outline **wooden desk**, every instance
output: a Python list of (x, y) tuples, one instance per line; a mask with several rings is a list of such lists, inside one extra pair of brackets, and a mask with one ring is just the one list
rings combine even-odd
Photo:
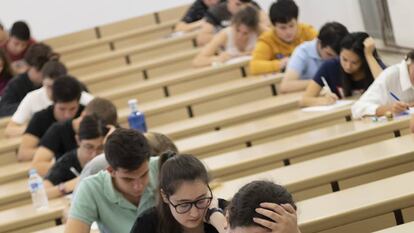
[[(65, 225), (61, 225), (57, 226), (50, 228), (34, 232), (35, 233), (64, 233), (65, 227)], [(99, 230), (91, 230), (90, 233), (99, 233)]]
[(175, 141), (175, 143), (182, 152), (193, 154), (202, 157), (229, 147), (240, 145), (257, 140), (272, 136), (292, 133), (295, 131), (304, 131), (307, 127), (319, 125), (330, 124), (340, 121), (345, 121), (345, 118), (350, 115), (350, 106), (326, 113), (326, 112), (307, 113), (305, 114), (299, 109), (252, 121), (242, 124), (229, 127), (225, 129)]
[(28, 179), (22, 179), (3, 184), (1, 184), (0, 189), (0, 211), (3, 210), (13, 208), (19, 206), (25, 205), (31, 203), (31, 198), (30, 193), (28, 187)]
[(19, 144), (20, 146), (21, 138), (19, 137), (17, 138), (1, 138), (0, 141), (0, 165), (2, 165), (17, 161), (16, 155)]
[(414, 232), (414, 222), (408, 222), (410, 223), (405, 223), (401, 225), (389, 228), (379, 231), (373, 232), (376, 233), (410, 233)]
[[(294, 196), (296, 200), (302, 200), (313, 196), (306, 196), (304, 191), (318, 188), (324, 186), (317, 195), (319, 195), (348, 188), (346, 182), (351, 180), (355, 181), (359, 177), (365, 177), (369, 175), (371, 179), (361, 181), (367, 183), (376, 180), (409, 171), (411, 166), (414, 171), (414, 135), (406, 135), (351, 149), (291, 165), (254, 174), (222, 182), (214, 190), (214, 194), (225, 199), (230, 199), (239, 188), (248, 183), (255, 180), (272, 180), (288, 189)], [(327, 186), (325, 193), (321, 190)], [(391, 168), (396, 171), (390, 172)]]
[(55, 221), (60, 221), (63, 216), (63, 212), (69, 202), (63, 198), (50, 201), (48, 209), (43, 211), (37, 211), (33, 209), (32, 204), (30, 204), (2, 211), (0, 211), (0, 232), (29, 232), (45, 228), (51, 227), (56, 225)]
[(13, 162), (15, 163), (11, 163), (4, 165), (3, 164), (0, 168), (0, 184), (20, 179), (24, 179), (28, 178), (28, 172), (30, 168), (31, 164), (30, 162), (23, 162), (17, 163), (19, 162)]
[[(254, 173), (261, 169), (267, 168), (267, 170), (282, 166), (285, 164), (291, 164), (315, 158), (332, 153), (341, 151), (372, 143), (393, 137), (402, 130), (408, 128), (409, 124), (409, 118), (405, 117), (389, 122), (379, 122), (375, 123), (356, 121), (342, 123), (330, 126), (283, 138), (274, 140), (268, 140), (269, 142), (257, 145), (252, 140), (253, 147), (236, 150), (228, 153), (220, 154), (203, 159), (203, 161), (215, 177), (224, 177), (228, 176), (233, 178), (238, 173)], [(176, 143), (179, 149), (181, 144), (177, 141)], [(187, 148), (194, 147), (191, 143)], [(186, 142), (199, 143), (190, 140)], [(200, 142), (200, 149), (203, 145)], [(212, 136), (210, 140), (215, 140)], [(214, 146), (214, 141), (210, 146)], [(231, 135), (236, 134), (233, 131)], [(188, 152), (184, 149), (183, 152)]]
[(152, 128), (151, 131), (164, 133), (173, 139), (177, 139), (214, 130), (218, 128), (224, 128), (241, 122), (284, 112), (291, 109), (298, 108), (298, 102), (301, 97), (302, 93), (293, 93), (291, 94), (285, 94), (267, 98), (243, 104), (218, 111), (208, 114), (202, 115), (197, 117), (175, 122), (157, 127)]
[[(302, 201), (297, 203), (299, 212), (298, 219), (302, 233), (306, 233), (317, 232), (330, 229), (352, 223), (362, 219), (366, 219), (390, 213), (396, 210), (414, 206), (414, 185), (412, 185), (414, 178), (414, 172), (409, 172), (400, 175), (373, 182), (348, 189), (333, 193)], [(367, 227), (373, 227), (372, 225)]]
[(190, 33), (180, 37), (156, 40), (151, 42), (140, 44), (133, 47), (118, 50), (85, 58), (70, 62), (66, 64), (71, 74), (72, 74), (76, 77), (100, 71), (123, 66), (127, 66), (128, 64), (146, 61), (149, 57), (154, 58), (162, 56), (166, 54), (172, 53), (189, 49), (195, 49), (193, 42), (196, 36), (196, 33)]

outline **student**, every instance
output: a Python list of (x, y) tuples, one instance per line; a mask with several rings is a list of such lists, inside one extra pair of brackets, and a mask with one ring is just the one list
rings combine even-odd
[[(208, 43), (212, 39), (215, 34), (224, 28), (230, 26), (232, 16), (236, 14), (242, 7), (248, 4), (252, 4), (259, 7), (257, 3), (253, 1), (249, 0), (228, 0), (218, 4), (207, 11), (204, 18), (199, 32), (196, 39), (197, 45), (202, 46)], [(260, 26), (265, 30), (269, 24), (267, 16), (262, 12), (260, 14)]]
[(144, 136), (140, 133), (132, 129), (125, 129), (119, 128), (109, 135), (104, 147), (105, 157), (109, 164), (107, 169), (85, 179), (80, 182), (72, 202), (67, 223), (66, 222), (65, 233), (85, 233), (90, 231), (90, 227), (93, 222), (97, 222), (100, 232), (107, 232), (118, 233), (129, 232), (133, 224), (135, 219), (148, 209), (155, 205), (156, 189), (158, 182), (158, 168), (159, 157), (150, 157), (150, 149)]
[[(224, 29), (214, 36), (214, 37), (200, 52), (193, 60), (193, 66), (198, 67), (211, 65), (213, 63), (218, 62), (222, 63), (232, 58), (245, 55), (250, 55), (254, 48), (259, 31), (259, 21), (258, 10), (252, 6), (246, 6), (237, 12), (232, 19), (232, 25), (229, 27)], [(217, 55), (215, 54), (219, 51), (221, 52)]]
[(366, 116), (383, 116), (387, 112), (395, 114), (400, 114), (406, 111), (410, 107), (414, 106), (414, 49), (407, 54), (405, 59), (401, 63), (391, 66), (384, 70), (368, 89), (352, 107), (352, 114), (354, 118), (360, 118)]
[[(148, 132), (144, 134), (150, 147), (150, 152), (151, 156), (158, 156), (167, 151), (171, 151), (177, 153), (178, 153), (178, 149), (171, 139), (164, 135), (159, 133), (153, 132)], [(99, 171), (107, 169), (109, 165), (106, 159), (104, 153), (96, 157), (86, 165), (81, 174), (80, 179), (81, 180), (91, 175), (98, 173)]]
[(75, 119), (71, 119), (61, 122), (57, 122), (50, 126), (41, 139), (38, 148), (34, 154), (33, 158), (32, 165), (37, 170), (39, 175), (45, 175), (52, 165), (54, 159), (58, 159), (65, 153), (77, 148), (77, 144), (75, 135), (79, 130), (79, 126), (84, 116), (95, 115), (101, 120), (105, 126), (110, 125), (117, 125), (117, 112), (116, 108), (111, 101), (101, 98), (95, 98), (87, 105), (81, 115)]
[(270, 181), (254, 181), (245, 185), (235, 194), (230, 203), (227, 210), (228, 232), (235, 233), (300, 233), (297, 223), (296, 208), (295, 204), (291, 195), (285, 188)]
[(0, 117), (12, 115), (16, 110), (19, 104), (26, 95), (28, 93), (32, 91), (41, 87), (43, 79), (41, 72), (41, 70), (46, 63), (50, 60), (56, 58), (56, 54), (53, 53), (51, 48), (47, 44), (38, 43), (31, 46), (26, 53), (24, 58), (29, 67), (27, 73), (20, 74), (13, 78), (6, 86), (2, 97), (0, 103)]
[(9, 60), (4, 50), (0, 48), (0, 99), (3, 94), (5, 88), (7, 84), (11, 79), (13, 75), (11, 69)]
[(202, 20), (204, 16), (208, 9), (212, 7), (217, 5), (219, 3), (224, 1), (222, 0), (196, 0), (190, 7), (186, 12), (181, 21), (176, 24), (175, 27), (175, 31), (178, 32), (187, 32), (195, 30), (201, 27)]
[(4, 27), (2, 23), (0, 21), (0, 47), (2, 47), (6, 42), (8, 38), (8, 34)]
[(12, 69), (17, 73), (23, 73), (26, 71), (27, 67), (23, 60), (25, 54), (30, 46), (36, 42), (31, 38), (29, 26), (25, 22), (21, 21), (17, 21), (11, 26), (10, 34), (8, 39), (2, 47), (3, 47), (12, 63)]
[(87, 162), (88, 162), (103, 151), (103, 140), (108, 130), (100, 119), (94, 115), (89, 116), (85, 116), (80, 123), (79, 130), (76, 137), (78, 145), (78, 148), (66, 153), (59, 159), (56, 162), (44, 178), (44, 183), (49, 199), (63, 196), (72, 192), (78, 180), (78, 176)]
[[(367, 45), (372, 44), (372, 40), (366, 32), (355, 32), (347, 35), (341, 43), (341, 47), (339, 59), (332, 59), (324, 62), (316, 74), (313, 80), (309, 84), (299, 104), (302, 106), (329, 105), (335, 103), (337, 99), (340, 99), (363, 93), (370, 86), (373, 81), (379, 74), (385, 66), (379, 58), (374, 45)], [(320, 92), (324, 87), (322, 76), (326, 81), (330, 89), (320, 96)]]
[(341, 24), (336, 22), (329, 22), (322, 26), (319, 32), (317, 39), (305, 42), (297, 47), (290, 58), (282, 80), (280, 90), (282, 93), (286, 93), (305, 90), (310, 81), (315, 75), (317, 71), (324, 61), (337, 57), (340, 50), (340, 42), (348, 33), (347, 28)]
[(272, 29), (264, 33), (260, 36), (252, 55), (252, 59), (250, 63), (250, 72), (253, 74), (262, 74), (275, 72), (279, 72), (286, 67), (289, 57), (295, 48), (304, 42), (312, 40), (316, 37), (317, 33), (314, 28), (309, 25), (300, 23), (297, 22), (299, 10), (298, 7), (293, 0), (278, 0), (270, 6), (269, 16), (273, 26)]
[[(67, 74), (66, 66), (57, 60), (53, 60), (46, 63), (42, 69), (43, 83), (42, 87), (36, 90), (29, 92), (23, 99), (19, 105), (15, 113), (14, 113), (5, 130), (5, 135), (9, 137), (21, 136), (24, 132), (27, 126), (28, 121), (31, 119), (34, 113), (44, 109), (53, 104), (52, 99), (52, 87), (54, 80)], [(93, 96), (86, 92), (82, 91), (80, 102), (84, 106), (88, 104), (93, 98)]]
[(85, 107), (79, 104), (81, 93), (81, 88), (79, 82), (74, 78), (70, 76), (64, 76), (55, 81), (52, 87), (52, 99), (54, 104), (34, 114), (33, 118), (31, 119), (25, 132), (22, 137), (22, 140), (18, 150), (17, 157), (19, 161), (31, 161), (38, 146), (40, 140), (51, 125), (57, 121), (62, 122), (75, 117), (78, 117)]
[(177, 155), (167, 160), (163, 165), (160, 171), (157, 206), (146, 211), (142, 216), (138, 217), (130, 233), (146, 232), (147, 233), (180, 233), (189, 232), (212, 233), (225, 233), (226, 220), (223, 211), (227, 204), (225, 200), (215, 198), (208, 184), (209, 180), (207, 172), (203, 164), (198, 159), (191, 155)]

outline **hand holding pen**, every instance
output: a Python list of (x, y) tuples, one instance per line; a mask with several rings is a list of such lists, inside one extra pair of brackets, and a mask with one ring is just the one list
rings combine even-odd
[(334, 93), (333, 93), (328, 84), (325, 78), (323, 77), (321, 77), (324, 87), (323, 85), (322, 90), (323, 99), (321, 99), (321, 105), (328, 105), (333, 104), (339, 99), (337, 95)]
[(390, 96), (395, 100), (397, 101), (393, 103), (391, 107), (391, 111), (394, 113), (401, 113), (407, 111), (409, 108), (409, 104), (406, 103), (401, 101), (394, 93), (390, 92), (389, 91)]

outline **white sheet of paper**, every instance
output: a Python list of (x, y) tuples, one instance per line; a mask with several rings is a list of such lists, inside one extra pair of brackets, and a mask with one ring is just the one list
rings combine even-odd
[(303, 107), (302, 111), (307, 112), (317, 112), (330, 111), (334, 109), (335, 109), (352, 104), (355, 101), (349, 100), (339, 100), (335, 103), (331, 105), (321, 106), (315, 106), (304, 108)]
[(231, 59), (224, 63), (227, 64), (233, 64), (242, 62), (246, 61), (250, 61), (251, 60), (251, 56), (239, 56), (241, 57), (236, 57)]

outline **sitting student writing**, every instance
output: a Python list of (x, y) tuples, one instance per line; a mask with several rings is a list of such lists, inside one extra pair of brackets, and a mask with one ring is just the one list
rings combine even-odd
[(208, 9), (214, 6), (223, 1), (224, 0), (196, 0), (189, 8), (186, 12), (181, 21), (176, 24), (175, 27), (175, 31), (178, 32), (187, 32), (195, 30), (201, 27), (203, 17), (204, 17)]
[(84, 108), (84, 106), (79, 104), (81, 93), (81, 87), (79, 82), (74, 78), (70, 76), (66, 76), (60, 78), (55, 81), (52, 87), (52, 99), (54, 104), (34, 114), (33, 118), (31, 119), (25, 132), (22, 137), (22, 140), (18, 150), (17, 157), (19, 161), (28, 161), (32, 160), (33, 156), (37, 149), (40, 140), (51, 125), (57, 121), (62, 122), (80, 115)]
[(28, 93), (41, 87), (43, 79), (41, 72), (41, 70), (46, 63), (50, 60), (56, 58), (56, 54), (53, 53), (51, 48), (47, 45), (40, 43), (38, 43), (31, 46), (25, 54), (24, 58), (29, 67), (26, 73), (19, 74), (7, 83), (4, 92), (0, 101), (0, 117), (12, 115), (16, 110), (18, 106), (23, 99), (26, 95)]
[(0, 97), (2, 96), (5, 88), (8, 82), (10, 81), (13, 76), (12, 70), (11, 69), (9, 60), (4, 50), (0, 48)]
[(6, 52), (8, 56), (11, 61), (12, 68), (15, 73), (23, 73), (27, 71), (27, 66), (23, 60), (25, 54), (30, 46), (36, 42), (31, 38), (30, 29), (26, 23), (22, 21), (18, 21), (13, 24), (11, 28), (9, 37), (2, 47)]
[[(43, 86), (36, 90), (29, 92), (23, 99), (16, 110), (8, 124), (5, 130), (5, 134), (9, 137), (21, 136), (24, 132), (27, 126), (27, 124), (35, 113), (41, 110), (45, 109), (49, 106), (53, 104), (52, 99), (52, 87), (54, 80), (67, 74), (66, 67), (60, 62), (56, 60), (51, 60), (45, 64), (41, 71), (43, 78)], [(83, 91), (81, 95), (80, 104), (85, 105), (89, 103), (94, 97), (88, 93)]]
[[(199, 67), (211, 65), (216, 62), (223, 63), (232, 58), (245, 55), (250, 55), (254, 48), (259, 31), (259, 21), (258, 10), (252, 6), (245, 6), (233, 16), (231, 26), (224, 29), (214, 36), (214, 38), (206, 45), (203, 48), (193, 61), (193, 66)], [(216, 55), (217, 51), (220, 54)]]
[[(335, 103), (336, 100), (360, 94), (367, 90), (370, 85), (379, 74), (385, 66), (379, 58), (371, 39), (366, 32), (355, 32), (347, 35), (341, 43), (341, 48), (339, 58), (325, 61), (316, 74), (314, 78), (309, 84), (300, 102), (301, 106), (328, 105)], [(330, 90), (321, 96), (320, 93), (324, 86)]]
[(65, 153), (77, 148), (77, 144), (75, 135), (79, 130), (79, 126), (84, 116), (93, 115), (97, 116), (102, 121), (105, 126), (110, 125), (117, 125), (117, 112), (116, 108), (111, 101), (101, 98), (95, 98), (87, 105), (82, 113), (79, 117), (61, 122), (57, 122), (50, 126), (41, 139), (38, 148), (33, 157), (32, 166), (37, 170), (39, 175), (45, 175), (53, 164), (53, 160), (58, 159)]
[(339, 23), (335, 22), (329, 22), (322, 26), (318, 34), (318, 38), (311, 41), (305, 42), (296, 48), (290, 58), (282, 80), (280, 90), (282, 93), (286, 93), (305, 90), (310, 81), (315, 75), (317, 71), (324, 61), (337, 57), (339, 53), (341, 40), (349, 33), (346, 27)]
[(355, 104), (352, 107), (352, 114), (354, 118), (360, 118), (366, 116), (383, 116), (387, 111), (395, 114), (399, 114), (406, 111), (410, 107), (414, 106), (414, 51), (410, 51), (407, 55), (406, 59), (399, 64), (391, 66), (384, 70), (374, 82)]
[(215, 198), (209, 186), (209, 177), (205, 167), (195, 156), (182, 154), (174, 156), (166, 160), (160, 170), (158, 193), (159, 200), (156, 207), (150, 209), (137, 218), (133, 227), (130, 233), (137, 233), (141, 232), (152, 233), (166, 232), (164, 233), (183, 232), (220, 233), (225, 233), (226, 220), (223, 209), (225, 209), (227, 203), (225, 200)]
[(77, 135), (78, 148), (66, 153), (59, 159), (55, 163), (45, 177), (44, 184), (49, 198), (53, 198), (62, 196), (72, 192), (77, 182), (77, 177), (80, 173), (85, 165), (97, 155), (103, 152), (103, 140), (108, 130), (100, 119), (95, 116), (85, 116), (81, 122), (79, 128)]
[(283, 187), (268, 181), (254, 181), (243, 186), (233, 197), (227, 209), (228, 232), (235, 233), (300, 233), (297, 222), (296, 207), (291, 194)]
[(285, 68), (289, 59), (289, 57), (295, 48), (304, 42), (312, 40), (316, 37), (317, 33), (311, 25), (302, 24), (297, 22), (299, 11), (298, 7), (293, 0), (278, 0), (270, 6), (269, 17), (273, 26), (272, 29), (261, 34), (252, 55), (252, 59), (250, 63), (250, 72), (253, 74), (262, 74), (275, 72), (279, 72)]

